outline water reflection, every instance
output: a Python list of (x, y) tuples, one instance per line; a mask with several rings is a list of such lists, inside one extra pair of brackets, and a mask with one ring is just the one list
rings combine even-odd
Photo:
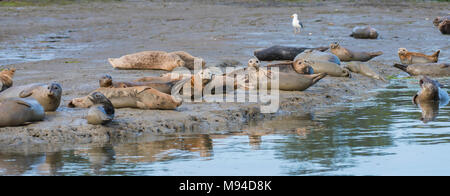
[[(446, 104), (421, 103), (417, 106), (412, 103), (411, 98), (418, 90), (416, 81), (401, 79), (382, 91), (372, 99), (364, 103), (356, 105), (348, 104), (348, 109), (318, 115), (308, 114), (279, 117), (262, 121), (252, 121), (240, 130), (228, 131), (215, 134), (180, 134), (143, 138), (138, 141), (109, 144), (99, 144), (91, 146), (83, 146), (73, 150), (56, 151), (52, 148), (51, 152), (22, 153), (0, 150), (0, 174), (5, 175), (318, 175), (322, 174), (327, 175), (340, 174), (344, 175), (391, 174), (400, 174), (407, 175), (422, 174), (424, 166), (433, 165), (433, 171), (426, 171), (428, 175), (450, 174), (447, 168), (450, 160), (432, 158), (450, 152), (450, 107)], [(398, 166), (396, 170), (393, 166)]]

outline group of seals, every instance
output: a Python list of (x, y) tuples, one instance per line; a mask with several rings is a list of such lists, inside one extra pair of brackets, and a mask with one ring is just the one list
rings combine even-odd
[(201, 64), (203, 68), (206, 64), (203, 59), (195, 57), (186, 52), (182, 51), (178, 51), (169, 53), (162, 51), (144, 51), (140, 52), (126, 55), (119, 58), (109, 58), (108, 60), (113, 67), (119, 69), (141, 69), (162, 70), (171, 71), (177, 67), (185, 67), (189, 69), (194, 69), (194, 64), (197, 59)]
[[(99, 92), (105, 96), (106, 98), (110, 100), (114, 108), (129, 108), (152, 109), (161, 109), (172, 110), (178, 107), (183, 101), (168, 94), (159, 91), (150, 87), (142, 86), (136, 86), (138, 87), (116, 88), (99, 88), (92, 92), (91, 94), (95, 92)], [(71, 100), (68, 107), (77, 107), (86, 108), (90, 107), (95, 104), (88, 96), (84, 96), (86, 97), (76, 98)]]
[(15, 68), (7, 68), (9, 69), (5, 69), (1, 71), (0, 72), (0, 92), (1, 92), (9, 88), (13, 85), (13, 77), (16, 70)]
[(353, 28), (352, 33), (350, 36), (355, 38), (362, 39), (377, 39), (378, 35), (379, 35), (376, 29), (373, 28), (369, 26), (357, 26)]

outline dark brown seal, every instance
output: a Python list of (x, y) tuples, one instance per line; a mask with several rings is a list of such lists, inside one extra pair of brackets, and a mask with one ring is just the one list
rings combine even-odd
[(281, 46), (278, 45), (268, 48), (254, 51), (254, 56), (260, 60), (261, 61), (279, 61), (284, 60), (293, 61), (297, 55), (301, 53), (307, 49), (312, 49), (317, 50), (324, 51), (328, 50), (328, 47), (309, 48), (303, 47), (295, 47)]
[(443, 34), (450, 34), (450, 19), (448, 19), (443, 21), (439, 24), (438, 28), (441, 32)]

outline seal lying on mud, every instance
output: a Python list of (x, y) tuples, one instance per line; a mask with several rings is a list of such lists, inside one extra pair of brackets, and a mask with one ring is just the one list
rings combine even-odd
[[(194, 65), (195, 57), (185, 52), (180, 51), (169, 53), (162, 51), (144, 51), (142, 52), (136, 53), (123, 56), (119, 58), (109, 58), (108, 60), (114, 68), (123, 69), (140, 69), (163, 70), (171, 71), (177, 67), (186, 67), (193, 70)], [(203, 67), (206, 62), (199, 58), (201, 61)]]
[(60, 84), (56, 83), (47, 84), (37, 83), (27, 85), (19, 86), (15, 86), (8, 89), (0, 93), (0, 99), (15, 98), (25, 98), (30, 97), (36, 99), (43, 107), (45, 111), (56, 111), (60, 104), (61, 99), (62, 91)]
[(364, 39), (375, 39), (378, 37), (378, 33), (376, 29), (369, 26), (358, 26), (353, 28), (352, 33), (350, 36), (355, 38)]
[(450, 15), (448, 16), (437, 17), (433, 20), (433, 24), (436, 26), (440, 26), (438, 25), (445, 20), (450, 20)]
[[(140, 87), (116, 88), (100, 88), (92, 92), (98, 92), (102, 93), (105, 97), (109, 99), (115, 108), (129, 108), (152, 109), (169, 109), (167, 110), (175, 109), (182, 104), (182, 100), (176, 98), (170, 95), (161, 92), (150, 87), (138, 86)], [(79, 98), (76, 98), (70, 101), (68, 105), (70, 107), (76, 107), (87, 108), (95, 104), (87, 96)]]
[(297, 55), (294, 59), (294, 61), (301, 60), (299, 59), (318, 61), (327, 61), (341, 65), (340, 59), (335, 55), (330, 53), (318, 51), (319, 50), (311, 50), (309, 49)]
[(287, 72), (285, 73), (294, 72), (300, 74), (313, 74), (314, 72), (313, 68), (307, 64), (302, 62), (306, 61), (304, 60), (298, 60), (294, 61), (286, 62), (275, 64), (270, 64), (265, 67), (269, 67), (268, 68), (278, 67), (280, 72)]
[[(327, 74), (325, 73), (320, 73), (308, 75), (303, 74), (291, 73), (286, 73), (280, 72), (279, 75), (279, 90), (290, 91), (303, 91), (307, 89), (319, 81), (323, 78), (327, 76)], [(271, 89), (271, 85), (269, 83), (268, 85), (268, 89)], [(268, 82), (271, 80), (267, 80)]]
[(301, 59), (297, 61), (298, 66), (303, 67), (311, 67), (313, 71), (313, 73), (325, 73), (328, 75), (336, 77), (351, 77), (351, 75), (349, 71), (348, 70), (341, 67), (337, 64), (327, 61), (321, 61), (303, 60)]
[(360, 61), (364, 62), (368, 61), (373, 58), (383, 54), (381, 51), (377, 52), (359, 52), (347, 49), (343, 47), (342, 47), (337, 43), (334, 43), (330, 44), (330, 51), (334, 54), (339, 57), (340, 60), (345, 62), (352, 61)]
[(432, 76), (450, 76), (450, 64), (446, 63), (427, 63), (423, 64), (416, 64), (408, 65), (398, 64), (394, 64), (394, 67), (398, 68), (404, 71), (413, 76), (421, 75)]
[(44, 119), (45, 115), (44, 109), (39, 102), (34, 99), (10, 98), (9, 99), (1, 100), (0, 103), (0, 118), (0, 127), (13, 126), (24, 125), (24, 124), (36, 121), (40, 121)]
[(99, 85), (100, 87), (111, 88), (122, 88), (138, 86), (145, 86), (153, 88), (164, 93), (170, 94), (171, 93), (171, 89), (175, 83), (176, 82), (167, 82), (163, 83), (159, 82), (119, 82), (113, 81), (112, 77), (111, 76), (106, 74), (99, 81)]
[(8, 68), (10, 69), (5, 69), (0, 72), (0, 92), (1, 92), (9, 88), (13, 85), (13, 77), (16, 70), (15, 68)]
[(413, 98), (413, 103), (416, 104), (423, 102), (437, 101), (445, 103), (448, 103), (449, 99), (449, 97), (448, 93), (440, 88), (441, 84), (437, 81), (431, 79), (426, 76), (423, 76), (420, 80), (419, 82), (421, 89)]
[(401, 63), (406, 64), (426, 63), (434, 63), (438, 62), (438, 61), (440, 50), (436, 51), (434, 54), (430, 55), (426, 55), (421, 53), (415, 52), (410, 52), (405, 48), (399, 48), (398, 51), (398, 55), (400, 59)]
[(448, 19), (443, 21), (439, 24), (438, 28), (441, 32), (443, 34), (450, 34), (450, 19)]
[(361, 74), (366, 76), (386, 82), (386, 80), (380, 75), (371, 69), (367, 64), (360, 62), (348, 62), (344, 67), (352, 72)]
[(94, 105), (91, 106), (86, 117), (87, 120), (89, 124), (98, 125), (102, 124), (103, 125), (108, 123), (114, 119), (114, 114), (115, 112), (114, 107), (110, 100), (105, 97), (104, 95), (99, 92), (95, 92), (88, 96), (88, 98)]
[(311, 48), (299, 47), (293, 47), (281, 46), (277, 45), (269, 48), (257, 50), (254, 51), (254, 56), (260, 60), (263, 61), (267, 61), (286, 60), (293, 61), (296, 56), (301, 53), (307, 49), (313, 49), (317, 50), (324, 51), (328, 50), (328, 47)]

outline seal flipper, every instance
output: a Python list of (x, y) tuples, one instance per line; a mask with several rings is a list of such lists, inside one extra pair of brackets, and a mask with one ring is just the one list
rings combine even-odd
[(23, 105), (30, 108), (32, 107), (30, 104), (22, 100), (15, 100), (16, 103), (22, 105)]
[(34, 92), (30, 89), (26, 89), (28, 90), (25, 90), (19, 93), (19, 97), (21, 98), (25, 98), (31, 96), (33, 93)]
[(438, 50), (433, 54), (430, 56), (434, 57), (438, 57), (440, 53), (440, 50)]
[(407, 72), (407, 69), (408, 65), (405, 65), (396, 63), (396, 64), (393, 65), (393, 66), (406, 72)]
[(413, 100), (412, 98), (413, 103), (417, 105), (418, 103), (416, 100), (418, 96), (418, 94), (416, 94), (413, 98)]

